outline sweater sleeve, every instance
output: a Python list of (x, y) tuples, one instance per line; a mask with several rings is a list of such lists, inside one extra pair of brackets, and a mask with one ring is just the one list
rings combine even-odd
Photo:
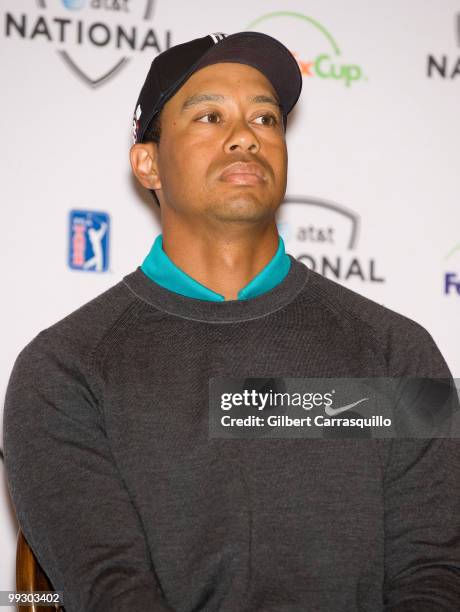
[[(454, 612), (460, 609), (460, 439), (453, 437), (426, 439), (396, 439), (392, 441), (391, 457), (386, 473), (384, 492), (385, 500), (385, 571), (384, 594), (385, 612)], [(451, 388), (450, 400), (454, 410), (458, 410), (458, 398), (450, 372), (441, 354), (428, 332), (421, 328), (418, 333), (406, 347), (412, 346), (412, 353), (401, 375), (450, 380)]]
[(45, 330), (24, 348), (17, 358), (8, 384), (4, 412), (4, 441), (5, 463), (8, 485), (20, 527), (55, 590), (63, 591), (64, 609), (68, 612), (129, 612), (144, 610), (161, 612), (172, 611), (164, 599), (152, 565), (141, 522), (114, 461), (105, 432), (103, 416), (93, 384), (89, 384), (88, 372), (84, 372), (81, 360), (74, 356), (67, 343), (48, 337)]

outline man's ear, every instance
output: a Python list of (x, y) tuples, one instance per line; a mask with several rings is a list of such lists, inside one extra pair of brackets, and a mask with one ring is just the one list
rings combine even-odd
[(158, 145), (154, 142), (138, 143), (133, 145), (130, 150), (130, 161), (133, 173), (142, 185), (148, 189), (156, 190), (161, 188), (161, 182), (159, 174), (157, 161), (158, 157)]

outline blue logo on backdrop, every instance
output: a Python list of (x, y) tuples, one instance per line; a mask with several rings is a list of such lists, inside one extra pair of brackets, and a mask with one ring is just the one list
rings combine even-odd
[(74, 10), (83, 8), (86, 3), (86, 0), (62, 0), (62, 1), (64, 5), (67, 9), (72, 9)]
[[(444, 273), (444, 295), (453, 295), (460, 296), (460, 242), (451, 249), (444, 259), (446, 260), (450, 260), (451, 270)], [(451, 268), (456, 268), (455, 271)]]
[(69, 251), (68, 264), (70, 268), (79, 270), (99, 272), (107, 271), (109, 260), (108, 254), (109, 242), (110, 219), (108, 214), (100, 211), (78, 210), (70, 210), (70, 217), (69, 240)]

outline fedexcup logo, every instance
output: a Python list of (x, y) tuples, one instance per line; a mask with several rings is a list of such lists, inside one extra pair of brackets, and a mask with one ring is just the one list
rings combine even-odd
[(365, 256), (357, 251), (360, 228), (360, 218), (354, 211), (334, 202), (317, 198), (301, 196), (286, 196), (280, 209), (278, 220), (278, 230), (286, 244), (286, 250), (313, 270), (334, 280), (345, 281), (356, 279), (361, 282), (379, 283), (386, 282), (378, 270), (376, 259)]
[[(367, 80), (360, 65), (349, 61), (343, 57), (341, 48), (334, 36), (320, 23), (311, 17), (301, 13), (286, 11), (279, 11), (265, 14), (249, 23), (246, 29), (261, 31), (282, 40), (291, 51), (296, 58), (303, 76), (307, 78), (312, 78), (329, 81), (336, 81), (348, 87), (357, 82)], [(283, 24), (289, 33), (289, 40), (284, 42), (281, 28)]]
[[(455, 57), (447, 54), (429, 54), (427, 57), (427, 74), (428, 78), (432, 78), (453, 79), (460, 76), (460, 55)], [(460, 12), (455, 16), (454, 25), (454, 36), (457, 46), (460, 47)]]
[(26, 13), (17, 13), (14, 0), (9, 0), (11, 10), (5, 12), (3, 30), (7, 38), (20, 38), (51, 46), (73, 74), (90, 87), (95, 88), (115, 77), (136, 53), (146, 51), (161, 53), (171, 46), (171, 31), (153, 28), (152, 21), (156, 0), (35, 0), (35, 7), (31, 7)]
[[(444, 295), (455, 295), (460, 296), (460, 243), (457, 243), (448, 253), (443, 260), (448, 261), (452, 268), (444, 274)], [(457, 270), (455, 271), (452, 269), (457, 261)]]

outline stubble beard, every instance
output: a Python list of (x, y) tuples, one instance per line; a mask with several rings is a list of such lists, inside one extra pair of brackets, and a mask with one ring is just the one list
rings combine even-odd
[(207, 216), (219, 222), (232, 223), (256, 223), (264, 220), (274, 215), (272, 202), (262, 202), (256, 197), (249, 194), (235, 194), (226, 198), (211, 202), (206, 208)]

